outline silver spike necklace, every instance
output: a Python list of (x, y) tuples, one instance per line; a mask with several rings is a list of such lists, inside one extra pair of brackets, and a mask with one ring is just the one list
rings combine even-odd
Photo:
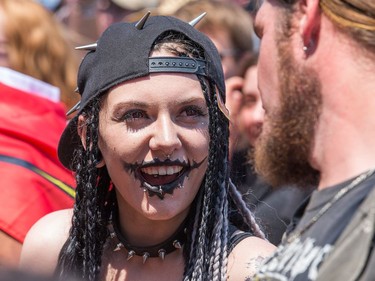
[(375, 169), (373, 169), (361, 174), (358, 176), (352, 181), (338, 192), (336, 194), (333, 198), (333, 199), (326, 203), (319, 211), (303, 228), (298, 231), (294, 231), (289, 235), (287, 236), (286, 240), (289, 244), (295, 240), (300, 237), (314, 224), (338, 201), (348, 193), (375, 173)]
[(148, 258), (158, 257), (164, 260), (165, 256), (166, 255), (176, 250), (181, 249), (182, 251), (182, 247), (186, 241), (186, 223), (187, 219), (182, 223), (172, 236), (163, 242), (156, 245), (149, 246), (145, 247), (139, 246), (135, 246), (130, 244), (120, 231), (119, 226), (119, 221), (117, 212), (112, 212), (112, 218), (108, 226), (110, 238), (119, 240), (115, 248), (113, 251), (119, 251), (126, 248), (127, 254), (127, 260), (129, 260), (136, 255), (138, 256), (142, 256), (144, 264)]

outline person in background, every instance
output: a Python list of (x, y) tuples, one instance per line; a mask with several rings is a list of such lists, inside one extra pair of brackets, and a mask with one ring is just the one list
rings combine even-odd
[[(132, 21), (133, 15), (141, 11), (143, 14), (143, 9), (151, 10), (159, 4), (159, 0), (60, 0), (60, 4), (53, 10), (55, 17), (65, 26), (69, 36), (76, 46), (86, 45), (97, 39), (108, 26), (114, 23), (124, 21)], [(41, 0), (38, 0), (48, 7), (52, 6)]]
[(20, 0), (11, 1), (7, 0), (0, 0), (1, 8), (2, 51), (3, 65), (17, 71), (30, 76), (59, 88), (61, 93), (61, 101), (66, 108), (71, 108), (78, 100), (78, 95), (74, 93), (76, 86), (76, 73), (79, 63), (73, 51), (74, 46), (70, 45), (61, 25), (54, 19), (53, 15), (39, 4), (34, 1)]
[(66, 125), (67, 120), (65, 115), (66, 109), (74, 104), (77, 100), (75, 77), (78, 64), (64, 38), (58, 25), (50, 13), (37, 3), (31, 0), (0, 0), (0, 164), (0, 184), (1, 188), (0, 205), (0, 266), (17, 266), (22, 246), (26, 233), (37, 220), (49, 212), (73, 206), (74, 179), (70, 171), (64, 168), (57, 158), (56, 150), (59, 137)]
[(97, 36), (100, 36), (104, 30), (108, 28), (112, 24), (118, 22), (124, 21), (128, 21), (132, 14), (145, 9), (153, 9), (159, 4), (159, 0), (97, 0), (97, 10), (96, 17), (97, 32)]
[[(78, 88), (82, 97), (77, 115), (69, 123), (61, 137), (58, 150), (60, 159), (66, 167), (76, 172), (77, 192), (74, 209), (55, 212), (46, 216), (36, 223), (27, 235), (22, 251), (21, 268), (64, 277), (72, 275), (85, 280), (223, 280), (244, 280), (252, 276), (262, 259), (274, 250), (274, 246), (265, 240), (254, 218), (229, 178), (228, 153), (229, 124), (225, 107), (225, 85), (219, 55), (213, 43), (203, 34), (187, 23), (173, 17), (147, 15), (135, 23), (122, 22), (110, 26), (95, 43), (84, 47), (88, 52), (81, 64), (78, 75)], [(229, 216), (232, 212), (240, 212), (241, 224), (235, 225)], [(229, 207), (231, 199), (236, 203)]]
[(286, 184), (294, 184), (302, 188), (317, 185), (309, 200), (298, 209), (277, 251), (261, 267), (254, 280), (279, 280), (310, 281), (327, 280), (334, 281), (349, 280), (366, 281), (375, 280), (375, 254), (374, 250), (375, 214), (375, 95), (375, 2), (371, 0), (331, 0), (309, 1), (265, 0), (256, 14), (255, 29), (261, 40), (258, 68), (258, 82), (265, 114), (262, 132), (255, 146), (255, 168), (267, 181), (276, 187)]
[(200, 1), (192, 1), (188, 2), (173, 13), (174, 16), (183, 20), (188, 20), (206, 12), (205, 20), (197, 24), (197, 29), (207, 35), (214, 43), (219, 52), (223, 68), (225, 79), (243, 73), (245, 67), (244, 62), (253, 55), (253, 33), (251, 16), (241, 7), (237, 4), (223, 1), (206, 0)]

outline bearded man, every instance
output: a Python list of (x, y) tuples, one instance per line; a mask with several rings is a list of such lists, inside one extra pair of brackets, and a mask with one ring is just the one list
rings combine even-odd
[(276, 252), (260, 269), (253, 280), (375, 280), (374, 228), (375, 224), (375, 16), (375, 2), (371, 0), (264, 0), (257, 13), (254, 27), (261, 41), (258, 69), (258, 82), (265, 111), (263, 130), (255, 150), (255, 163), (257, 171), (273, 186), (295, 184), (303, 188), (317, 186), (309, 200), (298, 209), (292, 222)]

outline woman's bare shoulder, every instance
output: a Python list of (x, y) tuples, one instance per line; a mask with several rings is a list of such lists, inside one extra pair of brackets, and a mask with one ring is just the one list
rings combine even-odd
[(265, 259), (271, 255), (277, 249), (274, 245), (267, 241), (254, 236), (243, 239), (239, 244), (238, 243), (230, 254), (228, 261), (228, 281), (243, 280), (251, 280), (252, 277), (256, 272)]
[(38, 273), (47, 274), (52, 274), (56, 266), (59, 253), (68, 236), (69, 230), (71, 225), (72, 209), (67, 209), (65, 210), (61, 210), (50, 213), (43, 217), (34, 224), (27, 234), (22, 247), (20, 263), (20, 268)]

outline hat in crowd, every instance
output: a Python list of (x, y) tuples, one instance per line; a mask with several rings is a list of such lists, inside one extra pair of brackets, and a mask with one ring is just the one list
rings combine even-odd
[(126, 10), (130, 10), (134, 11), (143, 9), (148, 8), (152, 8), (156, 7), (159, 3), (159, 0), (111, 0), (112, 2), (121, 8)]
[(49, 10), (53, 12), (54, 11), (62, 4), (62, 0), (37, 0), (36, 2), (40, 3), (42, 5)]
[[(168, 72), (191, 73), (204, 76), (216, 86), (222, 99), (225, 100), (225, 91), (224, 78), (219, 53), (210, 39), (192, 26), (193, 22), (187, 23), (173, 17), (163, 16), (148, 17), (148, 12), (139, 22), (135, 23), (122, 22), (111, 25), (102, 35), (96, 43), (81, 47), (89, 51), (81, 62), (78, 73), (78, 91), (81, 96), (81, 102), (74, 108), (81, 112), (93, 98), (126, 81), (146, 76), (154, 72)], [(205, 55), (205, 60), (201, 60), (187, 57), (149, 57), (150, 52), (157, 37), (167, 31), (175, 31), (183, 34), (203, 48)], [(74, 151), (76, 147), (82, 145), (77, 132), (78, 113), (69, 123), (63, 133), (58, 146), (58, 156), (63, 165), (73, 171)]]

